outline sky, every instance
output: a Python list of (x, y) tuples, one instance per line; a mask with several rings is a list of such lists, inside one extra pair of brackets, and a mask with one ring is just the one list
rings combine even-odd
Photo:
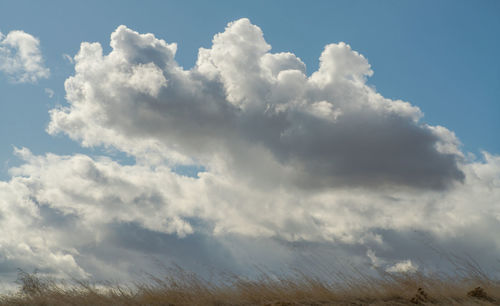
[(500, 74), (500, 3), (496, 1), (442, 1), (215, 1), (82, 1), (0, 1), (0, 229), (0, 288), (12, 288), (18, 268), (60, 278), (128, 281), (145, 272), (156, 271), (157, 265), (176, 263), (201, 274), (212, 268), (250, 275), (255, 264), (275, 269), (292, 266), (309, 267), (312, 258), (337, 270), (348, 260), (362, 267), (380, 267), (392, 273), (445, 267), (435, 249), (473, 256), (488, 269), (500, 258), (500, 239), (494, 234), (500, 230)]

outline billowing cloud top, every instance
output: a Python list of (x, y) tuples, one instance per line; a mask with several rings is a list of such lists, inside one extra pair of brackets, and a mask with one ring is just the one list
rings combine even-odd
[[(484, 153), (483, 161), (469, 162), (464, 158), (455, 135), (444, 127), (421, 123), (422, 111), (407, 102), (386, 99), (365, 83), (372, 71), (366, 58), (343, 43), (327, 45), (320, 57), (320, 69), (308, 76), (303, 62), (292, 53), (271, 53), (261, 30), (246, 18), (228, 24), (223, 33), (215, 35), (211, 49), (201, 49), (195, 66), (187, 71), (175, 62), (176, 45), (120, 26), (111, 36), (111, 52), (105, 55), (99, 43), (83, 43), (75, 59), (75, 74), (65, 81), (68, 105), (50, 110), (49, 134), (64, 133), (84, 146), (106, 146), (125, 152), (137, 160), (133, 165), (122, 165), (107, 157), (33, 155), (26, 149), (16, 150), (26, 163), (11, 170), (12, 180), (0, 183), (0, 214), (10, 216), (0, 219), (0, 254), (5, 258), (3, 267), (36, 267), (53, 275), (94, 276), (125, 278), (157, 261), (144, 258), (144, 254), (183, 264), (193, 263), (230, 269), (253, 263), (300, 263), (299, 245), (324, 251), (333, 247), (344, 256), (364, 262), (386, 266), (387, 271), (413, 271), (419, 267), (410, 260), (427, 256), (407, 240), (416, 232), (427, 233), (431, 240), (447, 246), (470, 250), (480, 246), (485, 250), (477, 260), (485, 262), (500, 254), (498, 232), (500, 228), (500, 157)], [(177, 165), (196, 165), (206, 169), (195, 178), (180, 175), (171, 170)]]
[(43, 60), (39, 46), (39, 40), (31, 35), (22, 31), (11, 31), (5, 37), (0, 31), (0, 71), (6, 73), (10, 78), (16, 82), (35, 82), (42, 78), (48, 78), (50, 74), (49, 69), (44, 66)]
[(279, 184), (299, 186), (305, 188), (357, 186), (388, 186), (401, 185), (410, 187), (441, 189), (464, 178), (458, 167), (457, 142), (446, 129), (432, 127), (419, 123), (420, 110), (406, 102), (386, 99), (366, 84), (366, 78), (372, 74), (368, 61), (344, 43), (327, 45), (321, 56), (319, 70), (307, 77), (304, 63), (292, 53), (271, 53), (260, 29), (244, 18), (228, 25), (225, 32), (215, 35), (211, 49), (200, 49), (196, 67), (185, 71), (174, 60), (176, 46), (148, 34), (142, 35), (121, 25), (111, 36), (111, 54), (103, 55), (101, 45), (84, 43), (76, 57), (75, 75), (66, 81), (67, 96), (70, 106), (52, 111), (48, 131), (52, 133), (63, 132), (87, 146), (103, 144), (112, 146), (138, 157), (156, 151), (161, 156), (177, 162), (196, 161), (212, 171), (224, 171), (233, 176), (261, 182), (266, 179)]

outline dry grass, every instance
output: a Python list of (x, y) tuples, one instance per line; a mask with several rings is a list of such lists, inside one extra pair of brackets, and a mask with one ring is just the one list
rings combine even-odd
[(500, 305), (500, 282), (490, 278), (476, 265), (466, 260), (453, 275), (445, 274), (425, 275), (421, 273), (397, 274), (379, 271), (378, 275), (372, 276), (358, 272), (351, 274), (334, 273), (331, 277), (332, 281), (325, 281), (296, 271), (288, 276), (278, 277), (263, 273), (258, 279), (248, 280), (232, 275), (222, 277), (214, 282), (209, 282), (179, 268), (170, 269), (165, 278), (151, 277), (151, 281), (146, 284), (137, 284), (130, 288), (115, 286), (100, 287), (84, 282), (75, 282), (70, 286), (45, 279), (38, 278), (35, 274), (31, 274), (20, 271), (19, 275), (20, 291), (15, 294), (0, 296), (0, 305), (188, 305), (355, 305)]

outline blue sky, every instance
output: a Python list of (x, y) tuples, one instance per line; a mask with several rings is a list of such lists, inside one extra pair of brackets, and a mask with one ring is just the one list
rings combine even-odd
[[(493, 233), (500, 228), (496, 203), (500, 196), (500, 119), (500, 1), (342, 1), (6, 1), (0, 1), (0, 31), (4, 36), (18, 29), (38, 39), (44, 66), (50, 70), (50, 76), (33, 82), (16, 82), (1, 69), (2, 50), (0, 46), (0, 192), (6, 200), (36, 212), (32, 226), (18, 238), (41, 253), (4, 264), (9, 267), (36, 267), (35, 263), (51, 254), (54, 262), (42, 260), (46, 272), (61, 277), (55, 265), (65, 265), (63, 276), (87, 277), (103, 275), (100, 264), (117, 273), (106, 254), (122, 254), (131, 274), (136, 262), (149, 266), (137, 252), (138, 239), (161, 242), (150, 251), (160, 257), (170, 243), (197, 250), (201, 255), (184, 264), (195, 262), (220, 264), (221, 255), (230, 257), (226, 265), (243, 271), (237, 248), (273, 250), (267, 257), (254, 252), (251, 263), (273, 263), (282, 257), (291, 264), (301, 258), (281, 242), (300, 241), (320, 249), (339, 248), (340, 256), (359, 256), (359, 263), (375, 257), (389, 268), (394, 262), (416, 258), (405, 241), (413, 230), (426, 231), (442, 245), (473, 252), (490, 238), (473, 243), (467, 237), (458, 239), (457, 234), (471, 228), (480, 233)], [(41, 226), (58, 239), (40, 246), (32, 238)], [(483, 263), (495, 262), (500, 253), (500, 243), (491, 245), (479, 260)], [(87, 228), (79, 244), (72, 244), (62, 233), (72, 228)], [(109, 59), (96, 56), (84, 42), (98, 42)], [(200, 46), (209, 51), (204, 65), (196, 65)], [(154, 33), (156, 40), (151, 50), (140, 49), (149, 39), (144, 33)], [(0, 281), (11, 278), (12, 269), (0, 267)], [(174, 175), (170, 171), (193, 176), (200, 169), (206, 173), (197, 179)], [(287, 66), (286, 73), (273, 75), (274, 64)], [(174, 63), (170, 58), (172, 50), (161, 43), (177, 43)], [(480, 213), (474, 222), (459, 221), (472, 212)], [(101, 240), (110, 244), (109, 250), (90, 247)], [(90, 88), (95, 95), (79, 96), (81, 88)], [(168, 260), (184, 260), (181, 253), (168, 255)], [(125, 206), (124, 214), (116, 214), (116, 202)], [(423, 211), (435, 214), (435, 220), (419, 213)], [(71, 82), (67, 100), (64, 82)], [(253, 206), (266, 216), (254, 216)], [(362, 209), (351, 211), (343, 203)], [(81, 59), (69, 61), (80, 51)], [(12, 252), (24, 253), (13, 244)], [(401, 251), (387, 252), (405, 244)], [(270, 53), (292, 52), (273, 57)], [(268, 119), (268, 109), (277, 113)], [(268, 98), (267, 108), (259, 104)], [(27, 148), (16, 154), (13, 148)], [(3, 225), (15, 232), (15, 225)], [(251, 59), (264, 63), (257, 67)], [(53, 134), (45, 132), (50, 124)]]

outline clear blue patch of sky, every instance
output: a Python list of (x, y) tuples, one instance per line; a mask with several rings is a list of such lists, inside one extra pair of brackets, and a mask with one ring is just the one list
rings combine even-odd
[[(500, 0), (467, 1), (454, 0), (330, 1), (78, 1), (7, 1), (0, 1), (0, 31), (5, 34), (12, 30), (21, 29), (39, 38), (46, 64), (51, 70), (51, 78), (34, 84), (12, 84), (0, 73), (0, 161), (3, 165), (0, 175), (0, 180), (6, 177), (6, 170), (13, 163), (12, 146), (27, 147), (36, 154), (48, 153), (67, 154), (79, 152), (99, 155), (102, 150), (84, 149), (63, 135), (55, 137), (46, 134), (45, 128), (49, 120), (48, 110), (57, 105), (64, 105), (64, 80), (73, 73), (73, 66), (63, 58), (63, 54), (75, 55), (82, 41), (100, 42), (109, 53), (109, 36), (118, 25), (123, 24), (141, 33), (150, 32), (167, 41), (178, 43), (177, 61), (187, 69), (194, 65), (199, 47), (209, 47), (214, 34), (222, 31), (228, 22), (244, 17), (261, 27), (274, 52), (290, 51), (296, 54), (307, 64), (309, 74), (317, 69), (319, 55), (327, 43), (344, 41), (368, 58), (375, 73), (368, 81), (385, 97), (404, 100), (420, 107), (425, 114), (423, 121), (435, 125), (442, 125), (454, 131), (464, 144), (464, 149), (475, 153), (483, 149), (496, 154), (500, 153), (500, 72)], [(46, 87), (56, 91), (52, 99), (43, 92)]]
[(199, 173), (207, 171), (206, 170), (206, 168), (200, 165), (176, 165), (172, 167), (172, 171), (180, 175), (181, 175), (194, 178), (199, 178)]

